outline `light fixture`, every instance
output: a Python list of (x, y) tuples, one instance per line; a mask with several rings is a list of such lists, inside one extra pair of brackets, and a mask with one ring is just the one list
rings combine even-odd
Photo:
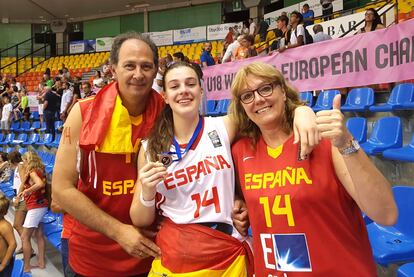
[(143, 8), (148, 7), (151, 5), (147, 3), (143, 3), (141, 4), (136, 4), (135, 3), (134, 8)]

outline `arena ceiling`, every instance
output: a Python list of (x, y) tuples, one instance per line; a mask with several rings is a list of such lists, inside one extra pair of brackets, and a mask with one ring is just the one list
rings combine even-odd
[(155, 1), (151, 0), (0, 0), (0, 15), (1, 23), (50, 23), (51, 20), (58, 19), (63, 19), (69, 22), (80, 21), (112, 16), (148, 11), (176, 8), (215, 2), (222, 2), (219, 0), (159, 0)]

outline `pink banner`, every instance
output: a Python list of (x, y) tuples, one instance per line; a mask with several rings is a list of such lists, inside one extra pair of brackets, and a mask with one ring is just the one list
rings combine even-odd
[(280, 70), (289, 81), (300, 91), (328, 89), (345, 87), (364, 86), (374, 84), (395, 82), (414, 79), (414, 19), (412, 19), (385, 29), (344, 38), (321, 42), (287, 50), (283, 52), (264, 57), (256, 57), (241, 61), (237, 61), (213, 66), (203, 69), (205, 85), (208, 99), (217, 100), (231, 98), (230, 88), (233, 79), (239, 68), (254, 61), (260, 61), (273, 65)]

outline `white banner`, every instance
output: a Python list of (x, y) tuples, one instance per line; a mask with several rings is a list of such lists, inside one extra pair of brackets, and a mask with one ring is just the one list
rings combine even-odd
[(96, 38), (96, 52), (106, 51), (110, 51), (111, 49), (114, 38), (110, 37), (104, 37), (100, 38)]
[[(299, 3), (299, 7), (298, 11), (301, 12), (302, 12), (302, 8), (304, 4), (308, 4), (310, 8), (310, 10), (313, 10), (314, 12), (314, 17), (317, 17), (322, 16), (322, 7), (320, 3), (320, 0), (307, 0)], [(332, 4), (333, 4), (333, 12), (343, 10), (343, 0), (334, 0)]]
[[(323, 27), (324, 33), (328, 34), (333, 38), (337, 38), (348, 31), (348, 30), (353, 29), (345, 36), (351, 36), (353, 35), (364, 26), (362, 22), (357, 28), (355, 25), (363, 20), (365, 15), (365, 11), (363, 12), (357, 13), (346, 16), (341, 17), (325, 22), (318, 23)], [(389, 9), (385, 15), (385, 19), (388, 23), (394, 21), (394, 9)], [(313, 25), (306, 27), (311, 35), (314, 35), (313, 29)], [(391, 4), (384, 6), (381, 10), (378, 10), (379, 13), (386, 10), (391, 7)], [(381, 18), (384, 24), (385, 23), (383, 19), (383, 15)]]
[(178, 30), (174, 30), (174, 35), (173, 40), (174, 38), (174, 44), (181, 44), (197, 42), (202, 42), (207, 40), (206, 27), (207, 26), (201, 26), (203, 27), (187, 28)]
[(169, 30), (167, 31), (157, 32), (153, 32), (147, 33), (149, 36), (157, 46), (170, 45), (174, 44), (173, 43), (173, 30)]
[(243, 26), (242, 22), (238, 22), (240, 23), (231, 23), (212, 25), (208, 25), (207, 28), (207, 40), (224, 40), (228, 32), (230, 27), (232, 27), (237, 26), (239, 31), (241, 31)]
[(82, 39), (82, 41), (71, 41), (69, 46), (69, 50), (70, 54), (75, 54), (84, 53), (85, 51), (85, 43)]

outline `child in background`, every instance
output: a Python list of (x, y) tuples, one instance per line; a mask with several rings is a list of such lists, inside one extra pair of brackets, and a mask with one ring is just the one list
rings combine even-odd
[(2, 126), (0, 126), (3, 131), (7, 133), (10, 128), (11, 118), (11, 114), (13, 110), (12, 104), (10, 102), (10, 96), (6, 95), (3, 95), (2, 98), (4, 105), (2, 110), (1, 125)]
[(0, 277), (7, 277), (11, 276), (13, 268), (14, 262), (14, 258), (13, 254), (16, 248), (16, 243), (13, 228), (9, 222), (4, 218), (8, 211), (10, 203), (8, 199), (2, 194), (0, 194)]

